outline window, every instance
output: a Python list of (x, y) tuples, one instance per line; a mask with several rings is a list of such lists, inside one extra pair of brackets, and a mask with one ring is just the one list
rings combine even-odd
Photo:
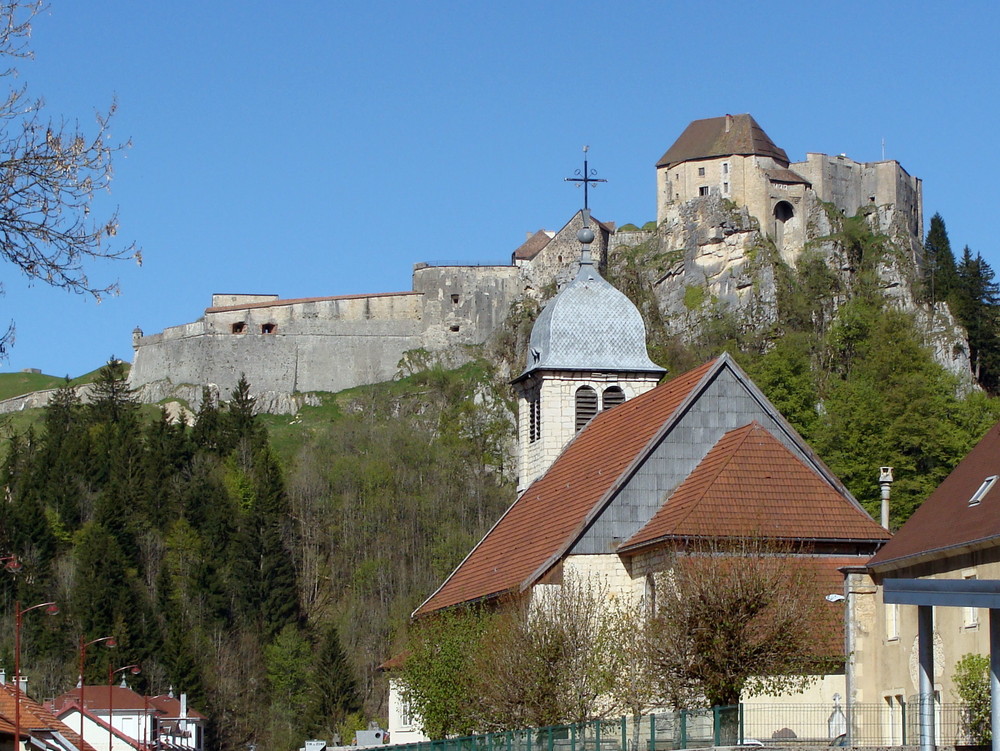
[(277, 327), (275, 323), (266, 323), (261, 325), (261, 334), (273, 334), (276, 330)]
[(730, 164), (727, 162), (723, 162), (722, 165), (722, 172), (724, 175), (728, 175), (730, 170)]
[(540, 393), (537, 390), (528, 397), (529, 423), (529, 442), (534, 443), (541, 437)]
[(400, 701), (399, 708), (400, 727), (403, 729), (411, 729), (414, 724), (413, 715), (411, 705), (409, 700), (401, 695), (399, 701)]
[(236, 322), (231, 325), (231, 332), (234, 334), (240, 334), (245, 333), (245, 322)]
[[(963, 607), (963, 627), (967, 629), (977, 629), (979, 625), (979, 620), (978, 609), (974, 607)], [(968, 581), (977, 579), (977, 573), (975, 569), (967, 569), (962, 572), (963, 579)]]
[(727, 182), (723, 182), (723, 194), (725, 195), (729, 195), (730, 189), (729, 183)]
[(459, 332), (460, 330), (460, 325), (458, 324), (451, 324), (449, 328), (451, 332)]
[(458, 294), (453, 294), (452, 293), (451, 298), (452, 303), (456, 305), (459, 304), (460, 299), (460, 295)]
[(978, 505), (985, 496), (997, 481), (998, 477), (997, 474), (986, 478), (975, 492), (968, 502), (969, 507), (970, 506)]
[(885, 615), (886, 641), (899, 641), (899, 604), (885, 604)]
[(699, 196), (708, 196), (709, 194), (709, 190), (708, 186), (700, 186), (699, 189)]
[(576, 392), (575, 428), (578, 433), (596, 414), (598, 410), (598, 399), (597, 392), (589, 386), (581, 386)]
[(698, 176), (705, 176), (706, 172), (706, 168), (704, 167), (699, 167), (698, 170)]
[(625, 402), (625, 395), (622, 389), (617, 386), (612, 386), (603, 391), (603, 409), (606, 410)]

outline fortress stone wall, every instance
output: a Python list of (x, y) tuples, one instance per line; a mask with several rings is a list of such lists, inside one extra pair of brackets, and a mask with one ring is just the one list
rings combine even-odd
[[(578, 211), (559, 232), (537, 231), (512, 253), (511, 265), (415, 265), (410, 292), (288, 299), (272, 294), (216, 294), (199, 320), (146, 336), (136, 329), (130, 382), (143, 400), (154, 402), (174, 395), (194, 404), (202, 386), (214, 386), (223, 399), (243, 373), (272, 412), (293, 408), (310, 392), (332, 392), (395, 378), (401, 358), (411, 349), (446, 354), (452, 363), (469, 356), (464, 347), (483, 343), (503, 324), (513, 302), (526, 295), (542, 302), (575, 275), (580, 256), (576, 233), (585, 220)], [(681, 335), (697, 322), (686, 293), (692, 285), (706, 288), (706, 299), (729, 303), (748, 327), (774, 308), (773, 279), (746, 264), (759, 231), (772, 237), (786, 262), (793, 266), (810, 235), (829, 233), (822, 201), (849, 215), (875, 203), (880, 228), (910, 248), (918, 264), (923, 223), (921, 183), (894, 161), (863, 163), (844, 157), (809, 152), (804, 161), (792, 163), (748, 114), (693, 122), (656, 166), (659, 231), (616, 232), (613, 224), (590, 219), (597, 238), (592, 247), (595, 262), (603, 271), (611, 254), (655, 237), (670, 263), (655, 281), (655, 291), (664, 315)], [(759, 287), (761, 291), (751, 306), (743, 299)]]

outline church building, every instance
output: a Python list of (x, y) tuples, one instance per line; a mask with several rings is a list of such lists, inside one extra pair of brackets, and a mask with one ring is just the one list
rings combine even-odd
[[(865, 511), (727, 353), (657, 386), (666, 371), (648, 359), (642, 316), (632, 303), (598, 274), (586, 249), (595, 234), (585, 227), (578, 234), (583, 247), (579, 272), (543, 310), (532, 329), (526, 368), (513, 382), (518, 394), (519, 497), (447, 579), (413, 612), (416, 619), (465, 604), (530, 600), (539, 585), (559, 586), (566, 576), (582, 582), (600, 576), (613, 594), (640, 600), (655, 588), (654, 575), (670, 570), (674, 555), (692, 542), (760, 537), (791, 545), (801, 563), (814, 571), (818, 599), (844, 591), (843, 567), (862, 566), (890, 536)], [(813, 689), (809, 700), (828, 702), (845, 691), (844, 674), (824, 677)], [(833, 622), (842, 624), (842, 604), (824, 601)]]

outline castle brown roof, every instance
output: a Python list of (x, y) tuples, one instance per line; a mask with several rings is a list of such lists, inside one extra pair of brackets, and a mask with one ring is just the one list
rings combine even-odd
[(790, 169), (769, 169), (764, 171), (771, 182), (790, 184), (803, 184), (807, 186), (811, 186), (810, 182), (802, 176)]
[(551, 239), (544, 229), (540, 229), (529, 238), (512, 253), (515, 260), (531, 260), (549, 243)]
[(882, 572), (975, 549), (1000, 545), (1000, 481), (994, 484), (977, 505), (970, 506), (969, 501), (987, 478), (1000, 474), (1000, 422), (992, 427), (972, 450), (920, 506), (894, 536), (869, 562), (869, 567)]
[(437, 591), (414, 612), (415, 617), (461, 603), (517, 591), (531, 585), (552, 566), (582, 531), (589, 514), (599, 507), (666, 422), (684, 402), (715, 364), (714, 360), (597, 416), (569, 444), (547, 472), (527, 489)]
[[(682, 162), (734, 155), (754, 155), (770, 157), (787, 167), (789, 162), (786, 152), (775, 145), (750, 114), (740, 114), (697, 120), (690, 123), (680, 136), (657, 163), (657, 167), (671, 167)], [(727, 132), (727, 118), (730, 126)]]
[(274, 307), (315, 302), (321, 302), (367, 298), (391, 297), (420, 295), (420, 292), (407, 291), (400, 292), (360, 294), (305, 298), (277, 299), (224, 306), (219, 306), (206, 308), (205, 313), (213, 313), (246, 309), (253, 309)]
[(799, 540), (854, 540), (877, 541), (889, 539), (890, 534), (798, 458), (763, 426), (755, 422), (725, 434), (645, 525), (619, 548), (623, 552), (674, 538), (761, 536), (774, 539)]

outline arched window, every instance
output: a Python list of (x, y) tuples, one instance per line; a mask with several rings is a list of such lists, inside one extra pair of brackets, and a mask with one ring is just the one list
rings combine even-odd
[(596, 414), (598, 410), (598, 396), (596, 391), (589, 386), (582, 386), (576, 391), (575, 406), (575, 427), (576, 431), (581, 430)]
[(625, 395), (622, 389), (617, 386), (612, 386), (604, 390), (603, 395), (603, 409), (606, 410), (625, 402)]

